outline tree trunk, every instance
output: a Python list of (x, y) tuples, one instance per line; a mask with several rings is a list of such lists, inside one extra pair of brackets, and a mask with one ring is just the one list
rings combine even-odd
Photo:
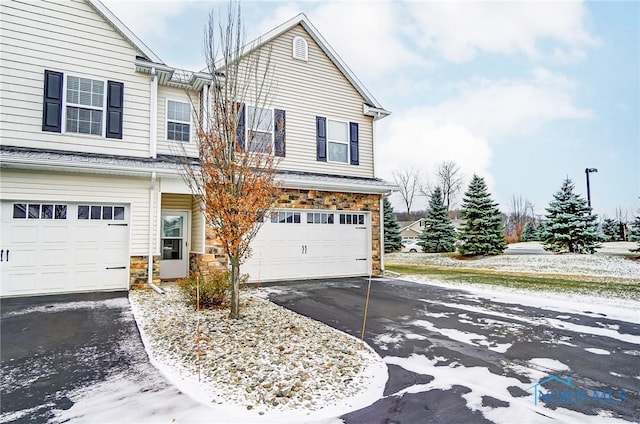
[(230, 260), (232, 268), (231, 271), (232, 287), (231, 294), (230, 317), (232, 319), (240, 319), (239, 308), (239, 283), (240, 279), (239, 270), (239, 261), (237, 257), (234, 257)]

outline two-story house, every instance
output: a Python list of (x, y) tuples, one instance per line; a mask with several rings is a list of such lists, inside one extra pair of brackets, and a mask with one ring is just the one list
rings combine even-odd
[[(212, 79), (209, 73), (182, 71), (164, 63), (98, 0), (70, 0), (63, 2), (31, 2), (5, 1), (0, 4), (0, 232), (0, 296), (28, 295), (101, 290), (120, 290), (185, 276), (195, 267), (221, 266), (225, 259), (201, 213), (201, 199), (193, 195), (184, 179), (183, 156), (198, 156), (193, 98), (205, 105)], [(273, 77), (278, 88), (261, 114), (284, 124), (277, 153), (280, 196), (252, 245), (253, 255), (241, 269), (254, 281), (380, 274), (382, 259), (381, 197), (394, 187), (374, 177), (374, 122), (389, 114), (364, 87), (303, 14), (298, 16), (262, 36), (257, 47), (268, 47), (276, 67)], [(256, 112), (255, 105), (245, 104), (246, 116)], [(268, 126), (270, 141), (276, 138), (274, 125)], [(255, 131), (247, 121), (243, 131)]]

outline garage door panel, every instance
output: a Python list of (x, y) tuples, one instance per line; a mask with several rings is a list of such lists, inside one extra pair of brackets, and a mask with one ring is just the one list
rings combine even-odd
[[(20, 246), (9, 249), (9, 261), (13, 269), (25, 268), (29, 268), (33, 267), (34, 263), (37, 263), (39, 256), (40, 256), (38, 250), (34, 248), (31, 249)], [(6, 261), (3, 265), (3, 267), (7, 265)], [(5, 259), (7, 254), (5, 253)]]
[(39, 240), (39, 231), (37, 226), (31, 225), (20, 225), (12, 228), (7, 232), (11, 234), (10, 242), (14, 244), (24, 244), (37, 243)]
[(101, 263), (100, 254), (101, 256), (101, 249), (95, 248), (97, 247), (82, 246), (82, 248), (75, 253), (75, 265), (84, 267), (89, 266), (96, 266)]
[[(3, 280), (2, 285), (5, 286), (7, 291), (11, 293), (27, 293), (36, 289), (37, 287), (36, 283), (38, 280), (38, 273), (34, 272), (14, 272), (9, 275), (9, 278)], [(5, 291), (4, 287), (2, 291)]]
[(66, 243), (67, 238), (69, 237), (68, 230), (68, 226), (62, 226), (58, 225), (52, 226), (46, 225), (42, 227), (42, 242), (47, 243)]
[(57, 270), (59, 271), (46, 272), (42, 272), (39, 277), (40, 283), (41, 281), (40, 289), (45, 290), (59, 290), (63, 289), (68, 282), (69, 277), (68, 273), (64, 270)]
[(45, 267), (49, 266), (63, 266), (67, 265), (69, 260), (68, 255), (68, 250), (66, 246), (62, 248), (49, 247), (43, 248), (40, 252), (40, 264)]

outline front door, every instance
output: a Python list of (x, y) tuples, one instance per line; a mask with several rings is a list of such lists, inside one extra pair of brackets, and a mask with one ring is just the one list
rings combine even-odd
[(189, 216), (189, 211), (163, 211), (161, 222), (161, 252), (160, 277), (164, 279), (183, 278), (187, 276), (188, 272), (189, 246), (188, 232), (189, 224), (188, 220)]

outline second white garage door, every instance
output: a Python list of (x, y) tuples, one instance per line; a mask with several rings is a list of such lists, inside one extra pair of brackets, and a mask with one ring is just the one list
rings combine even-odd
[(33, 295), (101, 290), (124, 290), (128, 289), (129, 271), (129, 205), (100, 204), (77, 204), (65, 202), (15, 202), (3, 201), (2, 205), (0, 263), (2, 281), (0, 285), (0, 296)]
[(370, 213), (362, 212), (279, 210), (273, 212), (263, 225), (252, 244), (253, 255), (241, 268), (241, 273), (250, 275), (250, 281), (268, 281), (294, 279), (369, 275), (371, 258), (370, 237)]

